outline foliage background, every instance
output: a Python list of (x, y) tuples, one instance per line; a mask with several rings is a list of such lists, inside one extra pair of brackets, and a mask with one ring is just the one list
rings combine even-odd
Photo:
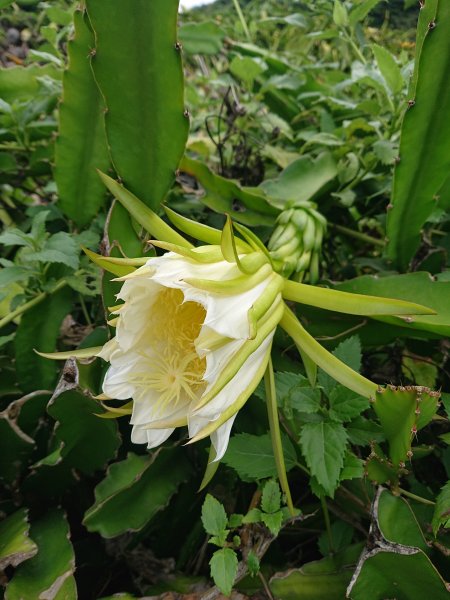
[[(99, 404), (92, 396), (100, 391), (105, 365), (99, 361), (61, 366), (36, 355), (34, 348), (47, 352), (100, 345), (108, 338), (104, 306), (111, 306), (116, 288), (81, 252), (81, 246), (134, 256), (153, 253), (145, 233), (106, 193), (93, 168), (108, 169), (110, 159), (98, 124), (108, 103), (122, 98), (112, 65), (95, 61), (95, 40), (83, 14), (70, 2), (3, 1), (0, 84), (0, 217), (3, 223), (0, 313), (0, 479), (0, 565), (5, 598), (106, 598), (193, 594), (197, 597), (219, 597), (209, 575), (228, 593), (237, 569), (239, 593), (252, 598), (342, 598), (363, 552), (351, 598), (386, 598), (380, 573), (389, 573), (399, 598), (448, 597), (443, 580), (450, 580), (448, 522), (450, 490), (448, 330), (449, 194), (444, 182), (438, 201), (418, 225), (404, 221), (388, 235), (411, 230), (418, 242), (405, 260), (407, 241), (396, 254), (386, 250), (386, 214), (391, 198), (393, 168), (399, 154), (400, 130), (409, 99), (419, 7), (398, 2), (242, 2), (248, 33), (231, 3), (223, 1), (179, 17), (185, 80), (185, 105), (191, 116), (187, 152), (165, 202), (188, 217), (220, 228), (227, 211), (268, 242), (278, 213), (270, 204), (250, 202), (257, 186), (282, 205), (302, 188), (329, 221), (321, 259), (321, 283), (338, 289), (403, 297), (437, 308), (439, 320), (377, 321), (302, 307), (302, 321), (316, 338), (345, 362), (379, 384), (418, 385), (443, 390), (442, 403), (432, 422), (413, 439), (414, 455), (401, 474), (383, 471), (390, 439), (369, 403), (321, 373), (318, 388), (311, 388), (294, 349), (281, 331), (276, 337), (274, 357), (279, 406), (290, 484), (300, 515), (289, 521), (277, 486), (262, 386), (239, 414), (227, 454), (206, 492), (197, 493), (207, 461), (207, 445), (183, 446), (183, 435), (151, 454), (130, 442), (127, 420), (98, 419)], [(138, 159), (123, 165), (134, 185), (156, 209), (166, 193), (160, 175), (172, 142), (186, 134), (187, 118), (180, 113), (167, 132), (159, 130), (155, 119), (144, 147), (155, 171), (143, 172)], [(182, 82), (173, 76), (179, 56), (171, 46), (160, 63), (159, 97), (147, 106), (138, 97), (134, 114), (170, 109), (168, 99), (182, 97)], [(120, 49), (121, 72), (134, 76), (142, 40), (139, 19), (129, 28), (119, 21), (107, 41)], [(131, 156), (137, 129), (121, 138), (120, 160)], [(91, 2), (91, 24), (100, 29), (104, 20), (99, 2)], [(427, 140), (426, 148), (445, 155), (447, 140)], [(105, 94), (102, 98), (87, 66), (88, 55)], [(444, 92), (436, 85), (442, 119), (447, 117)], [(384, 543), (385, 554), (363, 554)], [(63, 77), (70, 53), (73, 64)], [(151, 146), (156, 135), (163, 147)], [(380, 490), (373, 480), (394, 491)], [(416, 548), (410, 556), (400, 548)], [(72, 43), (74, 20), (78, 35)]]

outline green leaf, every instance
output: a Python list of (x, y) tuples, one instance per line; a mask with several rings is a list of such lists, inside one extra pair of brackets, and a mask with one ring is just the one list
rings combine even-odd
[(262, 190), (243, 188), (235, 182), (215, 174), (203, 163), (184, 156), (180, 164), (180, 169), (196, 178), (206, 192), (201, 201), (211, 209), (222, 214), (229, 214), (233, 220), (246, 225), (268, 225), (272, 226), (278, 211), (269, 204)]
[(46, 516), (33, 523), (30, 530), (30, 534), (38, 548), (38, 553), (18, 567), (7, 586), (5, 597), (9, 600), (20, 600), (36, 598), (45, 598), (49, 600), (76, 600), (77, 594), (74, 575), (75, 565), (75, 559), (73, 549), (69, 539), (69, 528), (64, 513), (60, 510), (51, 510)]
[(331, 535), (333, 542), (333, 547), (330, 547), (330, 542), (328, 532), (323, 532), (320, 536), (318, 542), (319, 549), (322, 555), (324, 556), (345, 550), (351, 543), (354, 532), (354, 527), (343, 521), (337, 521), (331, 524)]
[(181, 448), (163, 448), (147, 456), (139, 456), (130, 453), (125, 460), (112, 464), (108, 470), (106, 477), (95, 487), (95, 502), (85, 514), (84, 523), (88, 530), (97, 532), (107, 539), (129, 531), (139, 531), (163, 508), (167, 505), (170, 499), (177, 490), (180, 484), (187, 479), (190, 473), (190, 467)]
[(374, 316), (375, 319), (410, 329), (428, 331), (441, 336), (450, 336), (450, 304), (448, 300), (450, 292), (450, 282), (444, 282), (434, 281), (428, 273), (417, 272), (403, 275), (395, 275), (383, 277), (378, 277), (367, 275), (350, 280), (336, 286), (337, 289), (354, 293), (402, 299), (408, 301), (413, 301), (426, 306), (437, 311), (436, 315), (417, 314), (403, 317), (383, 316)]
[(402, 90), (403, 84), (403, 79), (400, 68), (391, 54), (387, 49), (377, 44), (373, 44), (372, 47), (377, 63), (379, 69), (389, 89), (393, 94), (397, 94)]
[(434, 511), (432, 522), (433, 534), (436, 536), (441, 526), (448, 528), (450, 527), (450, 481), (448, 481), (441, 489), (439, 494), (436, 499), (436, 505)]
[(318, 482), (324, 489), (328, 495), (333, 496), (335, 490), (338, 484), (340, 473), (344, 464), (344, 459), (346, 452), (348, 438), (344, 427), (339, 423), (328, 421), (324, 421), (319, 423), (306, 423), (302, 428), (300, 438), (300, 443), (303, 455), (312, 474), (316, 477)]
[(35, 543), (29, 536), (28, 510), (24, 508), (9, 516), (0, 522), (0, 567), (3, 571), (7, 566), (16, 566), (32, 557), (37, 553), (38, 549)]
[(436, 205), (435, 197), (446, 181), (450, 167), (450, 153), (447, 148), (450, 137), (450, 89), (448, 85), (448, 74), (450, 66), (450, 54), (448, 50), (448, 32), (450, 28), (450, 6), (448, 2), (439, 1), (436, 17), (430, 21), (437, 25), (429, 27), (416, 56), (418, 64), (418, 75), (417, 84), (409, 98), (415, 102), (406, 112), (402, 125), (399, 154), (400, 160), (395, 169), (391, 204), (394, 206), (389, 212), (387, 224), (387, 233), (389, 240), (388, 255), (401, 270), (406, 270), (409, 262), (419, 246), (421, 229)]
[(178, 0), (135, 0), (132, 8), (121, 0), (87, 0), (86, 4), (89, 18), (95, 34), (96, 46), (92, 64), (96, 80), (104, 97), (107, 109), (105, 120), (107, 137), (114, 166), (125, 186), (148, 206), (154, 209), (159, 207), (173, 182), (177, 168), (185, 147), (190, 120), (184, 115), (183, 76), (180, 52), (176, 48), (176, 35)]
[(331, 419), (344, 422), (350, 421), (357, 416), (366, 410), (370, 405), (369, 400), (342, 386), (336, 386), (331, 391), (329, 395), (330, 409), (329, 414)]
[(105, 130), (104, 119), (105, 105), (92, 73), (90, 62), (90, 54), (95, 46), (94, 35), (89, 26), (84, 11), (76, 10), (74, 14), (74, 37), (68, 41), (69, 65), (63, 76), (63, 94), (59, 112), (59, 132), (55, 147), (55, 178), (59, 193), (59, 205), (62, 211), (78, 225), (82, 227), (91, 222), (103, 205), (106, 196), (104, 187), (98, 177), (96, 169), (107, 171), (110, 162)]
[(301, 202), (313, 199), (317, 195), (323, 192), (327, 186), (337, 175), (337, 166), (331, 154), (326, 151), (314, 159), (309, 156), (303, 156), (293, 162), (285, 169), (280, 174), (276, 179), (269, 179), (264, 181), (260, 186), (272, 200), (280, 209), (284, 208), (287, 202), (291, 201), (294, 206), (296, 202)]
[(223, 44), (223, 40), (226, 34), (225, 31), (212, 21), (205, 21), (200, 23), (188, 23), (181, 25), (178, 30), (178, 38), (183, 46), (183, 50), (189, 54), (196, 54), (213, 55), (218, 53), (222, 50)]
[(282, 526), (283, 518), (283, 512), (280, 510), (274, 513), (261, 513), (261, 519), (262, 521), (273, 535), (277, 536)]
[(349, 16), (349, 23), (353, 28), (359, 22), (365, 19), (365, 18), (376, 5), (379, 4), (380, 0), (363, 0), (352, 9)]
[[(235, 469), (241, 478), (248, 480), (262, 479), (270, 477), (276, 477), (277, 473), (270, 434), (265, 434), (261, 436), (252, 435), (243, 433), (235, 435), (231, 438), (225, 455), (221, 461)], [(288, 471), (294, 467), (296, 462), (296, 455), (294, 447), (287, 437), (283, 435), (282, 439), (286, 470)]]
[(77, 244), (71, 235), (65, 232), (58, 232), (50, 237), (45, 243), (41, 251), (24, 254), (23, 259), (27, 261), (37, 261), (45, 263), (58, 263), (65, 264), (75, 270), (79, 268), (79, 249)]
[(72, 303), (72, 293), (67, 287), (51, 295), (41, 303), (24, 313), (19, 324), (14, 342), (16, 357), (16, 370), (22, 391), (29, 392), (38, 389), (50, 389), (56, 378), (56, 371), (54, 362), (39, 356), (35, 353), (34, 349), (44, 352), (53, 352), (56, 348), (56, 342), (59, 336), (60, 327), (64, 317), (69, 313)]
[(10, 266), (12, 267), (7, 267), (0, 270), (0, 285), (3, 287), (15, 282), (26, 281), (30, 277), (31, 273), (30, 269), (25, 267), (17, 266)]
[(250, 88), (252, 86), (254, 81), (266, 69), (257, 61), (259, 60), (248, 57), (243, 57), (235, 56), (231, 62), (229, 68), (233, 76), (247, 84)]
[(230, 596), (235, 578), (237, 573), (238, 561), (236, 554), (234, 551), (228, 548), (218, 550), (214, 553), (210, 561), (211, 576), (217, 586), (225, 596)]
[(256, 576), (259, 573), (260, 569), (260, 562), (258, 557), (253, 550), (250, 550), (250, 551), (247, 556), (247, 567), (249, 572), (252, 577)]
[(7, 102), (30, 99), (37, 95), (40, 89), (40, 79), (46, 76), (59, 81), (62, 77), (61, 69), (51, 64), (40, 66), (34, 64), (25, 67), (23, 66), (11, 67), (0, 70), (0, 88), (2, 91), (2, 99)]
[(339, 0), (334, 0), (333, 16), (333, 20), (335, 24), (339, 27), (345, 27), (348, 23), (348, 14), (344, 4)]
[(209, 494), (208, 493), (202, 507), (202, 513), (201, 517), (204, 528), (207, 533), (214, 536), (220, 536), (226, 528), (228, 520), (224, 507), (219, 501)]
[(392, 142), (388, 140), (377, 140), (373, 145), (373, 150), (375, 155), (380, 161), (384, 165), (392, 165), (398, 155), (398, 149), (397, 145)]
[(344, 461), (344, 465), (342, 470), (340, 474), (340, 481), (353, 479), (362, 478), (364, 474), (364, 462), (359, 458), (349, 451), (347, 451)]
[(382, 426), (384, 434), (389, 444), (389, 455), (392, 462), (396, 467), (406, 462), (411, 445), (417, 430), (425, 426), (433, 417), (438, 407), (439, 393), (430, 392), (427, 388), (419, 387), (415, 388), (412, 386), (395, 388), (393, 385), (386, 388), (377, 390), (373, 406)]
[[(335, 357), (356, 372), (360, 372), (362, 357), (361, 344), (358, 336), (352, 336), (339, 344), (332, 353)], [(319, 384), (323, 389), (326, 395), (330, 398), (332, 390), (334, 390), (338, 385), (335, 379), (320, 369), (318, 376), (318, 380)], [(357, 392), (353, 392), (354, 395), (358, 396)]]
[(104, 467), (109, 460), (113, 459), (120, 444), (116, 420), (100, 419), (97, 415), (103, 412), (96, 400), (75, 390), (70, 390), (53, 397), (48, 406), (48, 412), (57, 422), (55, 428), (55, 438), (62, 445), (61, 456), (66, 464), (88, 475)]
[(367, 445), (372, 441), (382, 441), (384, 437), (382, 429), (380, 425), (372, 420), (369, 420), (362, 417), (356, 417), (345, 427), (349, 436), (349, 441), (353, 444), (363, 446)]
[(266, 513), (274, 513), (280, 510), (281, 502), (281, 494), (279, 486), (277, 482), (273, 480), (269, 480), (265, 485), (263, 489), (261, 501), (261, 506), (262, 510)]

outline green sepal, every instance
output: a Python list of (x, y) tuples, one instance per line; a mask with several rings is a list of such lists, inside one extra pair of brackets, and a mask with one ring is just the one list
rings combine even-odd
[(103, 346), (99, 346), (97, 347), (86, 348), (59, 352), (47, 353), (34, 350), (35, 353), (42, 357), (54, 360), (67, 360), (71, 358), (80, 359), (87, 359), (96, 357), (103, 348)]
[(264, 253), (270, 262), (271, 262), (270, 254), (266, 247), (256, 234), (250, 229), (243, 225), (238, 223), (234, 223), (235, 228), (252, 248), (256, 251)]
[(84, 247), (81, 248), (87, 256), (96, 264), (103, 269), (111, 273), (120, 277), (128, 274), (134, 271), (136, 267), (144, 266), (149, 261), (148, 257), (136, 258), (122, 258), (109, 256), (102, 256)]
[(196, 288), (217, 294), (230, 295), (239, 294), (247, 291), (253, 288), (267, 278), (272, 273), (272, 269), (268, 264), (264, 264), (258, 271), (250, 275), (241, 275), (232, 279), (222, 280), (215, 280), (191, 278), (185, 278), (184, 281)]
[(173, 252), (198, 263), (207, 264), (222, 261), (222, 254), (218, 246), (210, 246), (202, 247), (207, 250), (199, 252), (198, 249), (191, 249), (168, 242), (156, 240), (149, 240), (149, 243), (157, 247), (168, 251)]
[(100, 171), (98, 171), (100, 177), (108, 189), (112, 194), (126, 209), (133, 218), (147, 231), (153, 236), (159, 239), (191, 249), (193, 245), (175, 231), (140, 200), (123, 186), (113, 179)]
[(235, 238), (233, 230), (233, 224), (231, 219), (228, 214), (227, 216), (226, 222), (222, 231), (221, 238), (221, 248), (223, 257), (227, 262), (231, 263), (235, 263), (242, 272), (246, 272), (242, 268), (237, 251)]
[(310, 305), (320, 308), (348, 314), (367, 316), (378, 315), (388, 315), (437, 314), (434, 310), (421, 305), (401, 300), (344, 292), (327, 288), (313, 286), (286, 280), (283, 291), (283, 297), (288, 300)]
[(290, 335), (298, 347), (302, 349), (306, 355), (334, 379), (346, 387), (365, 397), (373, 398), (377, 389), (377, 385), (359, 374), (338, 359), (319, 344), (304, 328), (290, 309), (286, 305), (284, 314), (280, 322), (281, 327)]
[(202, 481), (199, 487), (198, 492), (202, 491), (210, 482), (214, 476), (217, 471), (221, 461), (215, 461), (216, 455), (215, 447), (211, 444), (209, 452), (208, 461)]
[(250, 332), (249, 336), (251, 340), (257, 335), (258, 323), (263, 316), (275, 302), (278, 297), (281, 302), (281, 294), (280, 294), (283, 284), (283, 278), (274, 273), (271, 280), (266, 287), (263, 292), (253, 304), (249, 310), (248, 313)]
[(120, 407), (111, 407), (107, 405), (103, 402), (101, 402), (101, 406), (108, 412), (97, 414), (98, 418), (108, 419), (120, 418), (120, 417), (129, 415), (132, 413), (133, 401), (131, 401)]

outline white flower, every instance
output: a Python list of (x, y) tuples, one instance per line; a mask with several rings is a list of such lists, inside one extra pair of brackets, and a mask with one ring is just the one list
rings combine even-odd
[[(235, 263), (226, 262), (218, 251), (215, 262), (204, 262), (202, 258), (215, 247), (208, 246), (194, 249), (190, 258), (171, 252), (148, 260), (147, 264), (122, 279), (124, 283), (118, 297), (125, 302), (114, 310), (119, 315), (115, 337), (107, 343), (98, 355), (111, 363), (103, 383), (103, 391), (109, 398), (134, 400), (131, 421), (133, 428), (131, 438), (134, 443), (145, 443), (152, 448), (164, 442), (177, 427), (188, 425), (189, 437), (196, 440), (210, 435), (218, 461), (225, 452), (235, 415), (252, 393), (263, 376), (270, 354), (272, 339), (284, 307), (281, 294), (282, 280), (263, 259), (253, 273), (245, 275)], [(198, 256), (202, 262), (198, 262), (191, 256)]]

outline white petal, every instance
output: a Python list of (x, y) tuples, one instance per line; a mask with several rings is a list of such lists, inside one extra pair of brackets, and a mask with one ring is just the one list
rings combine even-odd
[(157, 403), (159, 398), (158, 394), (152, 390), (148, 390), (142, 394), (143, 398), (135, 398), (133, 405), (133, 410), (130, 423), (136, 425), (154, 428), (158, 428), (158, 421), (177, 421), (187, 414), (189, 403), (187, 399), (181, 400), (175, 407), (170, 403), (164, 407), (158, 407)]
[(97, 356), (109, 362), (114, 353), (118, 350), (119, 346), (115, 337), (113, 337), (113, 338), (106, 342), (103, 347), (101, 351), (97, 354)]
[(231, 429), (233, 424), (236, 417), (236, 413), (227, 421), (215, 431), (210, 436), (212, 444), (216, 451), (216, 456), (213, 462), (220, 461), (226, 451), (228, 445)]
[(174, 429), (146, 430), (144, 430), (136, 426), (134, 426), (132, 430), (131, 439), (132, 443), (147, 443), (147, 448), (150, 449), (158, 446), (168, 439), (172, 433), (173, 433)]
[[(274, 333), (273, 331), (262, 343), (255, 352), (252, 353), (229, 383), (207, 404), (192, 414), (191, 419), (201, 418), (210, 421), (216, 420), (230, 405), (234, 403), (240, 394), (246, 389), (250, 389), (249, 395), (254, 391), (255, 385), (252, 390), (250, 386), (262, 364), (267, 362), (268, 353)], [(214, 383), (214, 381), (208, 385), (205, 391), (206, 394)]]

